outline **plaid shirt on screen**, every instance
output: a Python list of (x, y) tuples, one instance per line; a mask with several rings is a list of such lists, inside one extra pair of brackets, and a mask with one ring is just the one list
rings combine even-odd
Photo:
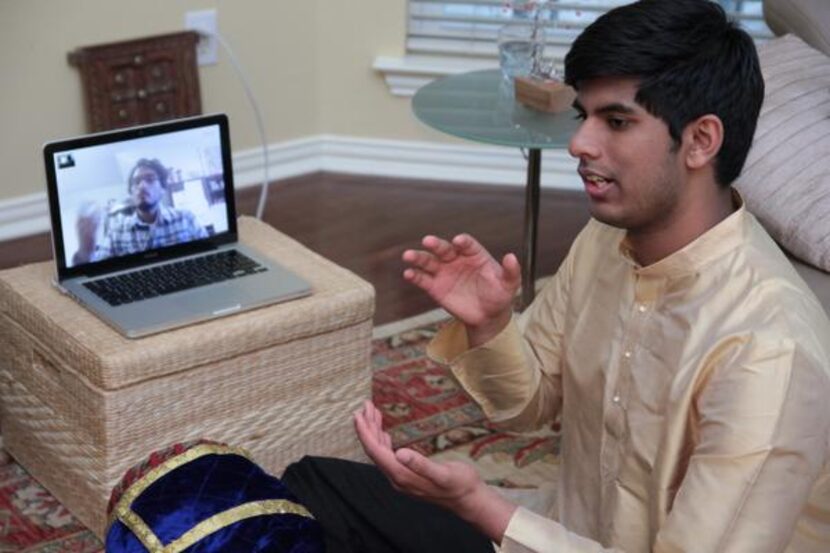
[(129, 214), (119, 214), (111, 219), (108, 232), (103, 243), (97, 248), (93, 257), (95, 260), (141, 252), (146, 250), (169, 246), (193, 240), (207, 237), (208, 235), (204, 228), (198, 224), (192, 212), (185, 210), (181, 210), (161, 205), (156, 222), (152, 224), (145, 223), (139, 219), (136, 212)]

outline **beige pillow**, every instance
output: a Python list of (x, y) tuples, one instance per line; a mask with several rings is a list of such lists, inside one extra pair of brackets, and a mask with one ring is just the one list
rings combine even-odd
[(759, 46), (758, 50), (766, 88), (765, 97), (752, 146), (742, 173), (735, 185), (745, 199), (748, 209), (758, 217), (775, 240), (793, 256), (830, 273), (830, 58), (809, 46), (793, 35), (786, 35)]
[(798, 36), (808, 44), (830, 56), (830, 11), (827, 5), (827, 0), (763, 0), (763, 7), (764, 19), (769, 28), (777, 35), (792, 33)]

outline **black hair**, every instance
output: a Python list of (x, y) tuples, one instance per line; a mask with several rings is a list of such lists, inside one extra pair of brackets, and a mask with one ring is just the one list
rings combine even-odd
[(764, 84), (754, 43), (749, 35), (728, 19), (722, 7), (709, 0), (642, 0), (606, 12), (585, 29), (574, 42), (565, 59), (565, 81), (578, 90), (581, 82), (598, 77), (633, 77), (640, 80), (635, 100), (650, 113), (666, 122), (675, 145), (679, 146), (683, 130), (687, 124), (706, 114), (714, 114), (722, 121), (724, 129), (723, 144), (715, 159), (715, 179), (722, 186), (729, 186), (739, 175), (751, 145), (764, 94)]
[(149, 159), (143, 158), (138, 160), (128, 176), (128, 193), (132, 193), (133, 179), (136, 172), (139, 168), (147, 168), (154, 171), (158, 177), (159, 181), (163, 188), (167, 188), (168, 171), (158, 159)]

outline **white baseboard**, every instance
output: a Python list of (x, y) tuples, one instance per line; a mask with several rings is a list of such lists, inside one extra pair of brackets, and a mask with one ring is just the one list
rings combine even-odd
[[(463, 183), (525, 186), (526, 163), (519, 150), (504, 147), (365, 138), (331, 135), (318, 135), (270, 145), (268, 149), (268, 179), (273, 181), (320, 171), (390, 177), (447, 181)], [(48, 202), (44, 192), (0, 201), (0, 241), (31, 235), (49, 230)], [(565, 150), (548, 150), (543, 155), (541, 183), (543, 187), (573, 189), (582, 188), (576, 173), (576, 161), (570, 158)], [(238, 189), (260, 185), (264, 178), (264, 157), (261, 147), (233, 153), (235, 185)]]
[[(448, 181), (464, 183), (524, 186), (526, 181), (526, 162), (519, 149), (504, 147), (407, 141), (364, 139), (351, 137), (323, 136), (323, 171), (407, 178)], [(543, 186), (559, 188), (580, 189), (582, 184), (576, 173), (577, 161), (570, 158), (565, 150), (548, 150), (543, 156), (541, 181)]]

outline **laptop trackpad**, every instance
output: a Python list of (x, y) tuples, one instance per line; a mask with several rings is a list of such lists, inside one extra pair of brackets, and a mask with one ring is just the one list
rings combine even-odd
[[(249, 306), (252, 298), (248, 287), (239, 284), (243, 281), (229, 281), (189, 290), (184, 293), (169, 296), (171, 301), (175, 302), (176, 308), (179, 312), (201, 315), (213, 315), (217, 316), (229, 314), (240, 310), (243, 304)], [(249, 280), (250, 285), (250, 277), (242, 280)]]

